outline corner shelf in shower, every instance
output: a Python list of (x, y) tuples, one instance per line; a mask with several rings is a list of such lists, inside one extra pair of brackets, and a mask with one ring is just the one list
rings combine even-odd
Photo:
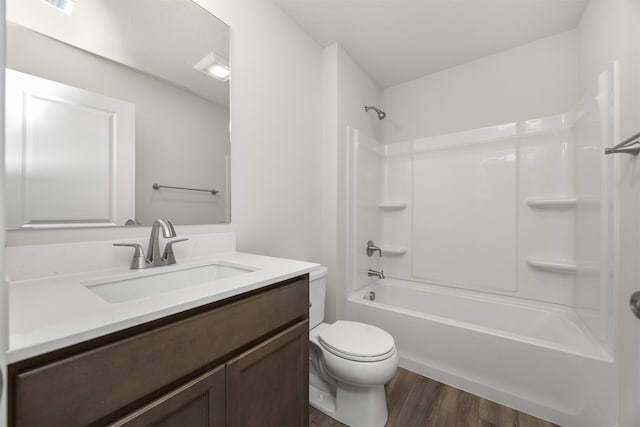
[(407, 203), (402, 201), (383, 201), (385, 202), (380, 202), (378, 205), (379, 209), (387, 211), (393, 211), (402, 210), (406, 208), (407, 207)]
[(534, 268), (550, 271), (559, 272), (566, 272), (568, 273), (576, 271), (576, 263), (568, 260), (562, 259), (548, 258), (540, 257), (528, 256), (524, 258), (528, 265)]
[(571, 207), (575, 207), (577, 201), (576, 198), (569, 197), (557, 198), (543, 198), (534, 197), (526, 199), (525, 203), (532, 208), (545, 209), (564, 208)]
[(402, 246), (381, 245), (381, 250), (384, 255), (402, 255), (406, 254), (407, 250), (407, 248), (403, 246)]

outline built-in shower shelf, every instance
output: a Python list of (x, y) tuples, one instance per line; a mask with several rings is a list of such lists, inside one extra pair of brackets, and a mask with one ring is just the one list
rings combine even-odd
[(576, 204), (576, 198), (568, 197), (563, 198), (530, 198), (526, 199), (526, 204), (532, 208), (545, 209), (549, 209), (570, 207), (574, 207)]
[(378, 207), (382, 210), (392, 211), (397, 210), (402, 210), (406, 208), (407, 207), (407, 203), (402, 201), (386, 201), (378, 203)]
[(386, 255), (402, 255), (406, 254), (407, 250), (407, 247), (402, 246), (398, 246), (382, 245), (381, 248), (382, 253)]
[(550, 271), (561, 272), (576, 272), (576, 263), (569, 260), (561, 259), (538, 257), (531, 256), (527, 256), (525, 260), (529, 266), (539, 269)]

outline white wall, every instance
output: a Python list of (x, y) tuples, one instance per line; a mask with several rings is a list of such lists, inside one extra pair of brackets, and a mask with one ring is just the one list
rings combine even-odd
[(389, 115), (382, 125), (382, 142), (389, 143), (465, 130), (562, 113), (571, 110), (578, 98), (577, 69), (577, 31), (569, 31), (486, 57), (386, 89), (382, 93), (382, 104)]
[(304, 260), (321, 261), (321, 211), (322, 99), (322, 52), (319, 46), (271, 2), (252, 0), (241, 1), (223, 0), (198, 0), (199, 3), (231, 27), (231, 107), (232, 223), (237, 232), (239, 250), (256, 253)]
[(380, 105), (380, 90), (366, 73), (348, 54), (340, 45), (334, 44), (324, 49), (323, 77), (325, 86), (323, 105), (324, 118), (323, 141), (323, 186), (322, 195), (323, 239), (322, 243), (323, 263), (329, 268), (329, 277), (327, 290), (326, 315), (329, 322), (344, 317), (347, 286), (346, 255), (346, 205), (347, 201), (346, 186), (348, 127), (354, 128), (371, 137), (378, 139), (380, 122), (373, 112), (365, 113), (364, 105)]
[(322, 232), (321, 240), (322, 262), (328, 268), (325, 302), (325, 319), (330, 322), (336, 319), (337, 291), (338, 283), (345, 282), (344, 272), (346, 251), (339, 249), (338, 244), (340, 238), (338, 234), (338, 224), (343, 224), (344, 218), (338, 209), (339, 202), (338, 195), (343, 193), (339, 190), (338, 169), (338, 153), (342, 151), (338, 145), (338, 54), (339, 46), (335, 44), (323, 49), (323, 130), (322, 153), (322, 188), (321, 192), (322, 210)]
[[(614, 253), (617, 259), (614, 266), (616, 272), (614, 295), (614, 310), (616, 314), (618, 350), (618, 426), (640, 426), (640, 323), (631, 313), (628, 307), (628, 300), (631, 293), (640, 288), (640, 273), (637, 268), (640, 255), (640, 195), (638, 189), (640, 174), (637, 157), (617, 155), (609, 161), (615, 162), (619, 171), (615, 176), (614, 190), (617, 194), (614, 205), (618, 218), (615, 232), (620, 238), (614, 245)], [(580, 54), (579, 80), (581, 93), (592, 91), (599, 73), (607, 69), (614, 60), (620, 60), (620, 118), (618, 139), (625, 138), (640, 130), (640, 33), (637, 25), (640, 20), (640, 2), (633, 0), (591, 0), (583, 14), (579, 28)]]

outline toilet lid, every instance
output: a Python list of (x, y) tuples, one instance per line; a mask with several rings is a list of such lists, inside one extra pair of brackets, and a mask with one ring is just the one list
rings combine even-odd
[(365, 361), (372, 361), (383, 360), (391, 356), (395, 350), (393, 337), (385, 331), (377, 327), (359, 322), (345, 321), (338, 321), (320, 332), (319, 337), (320, 344), (327, 350), (336, 355), (350, 360)]

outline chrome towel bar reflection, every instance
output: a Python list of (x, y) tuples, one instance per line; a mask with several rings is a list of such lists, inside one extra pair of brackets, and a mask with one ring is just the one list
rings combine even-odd
[(604, 151), (606, 155), (611, 154), (621, 153), (630, 154), (636, 156), (640, 155), (640, 146), (638, 145), (631, 147), (631, 145), (640, 144), (640, 131), (634, 135), (626, 139), (613, 147), (607, 148), (606, 147)]
[(199, 189), (183, 187), (172, 186), (160, 185), (156, 183), (155, 182), (152, 186), (153, 190), (157, 190), (161, 188), (175, 189), (193, 191), (206, 192), (210, 193), (215, 196), (220, 191), (213, 189), (209, 190), (205, 189)]

